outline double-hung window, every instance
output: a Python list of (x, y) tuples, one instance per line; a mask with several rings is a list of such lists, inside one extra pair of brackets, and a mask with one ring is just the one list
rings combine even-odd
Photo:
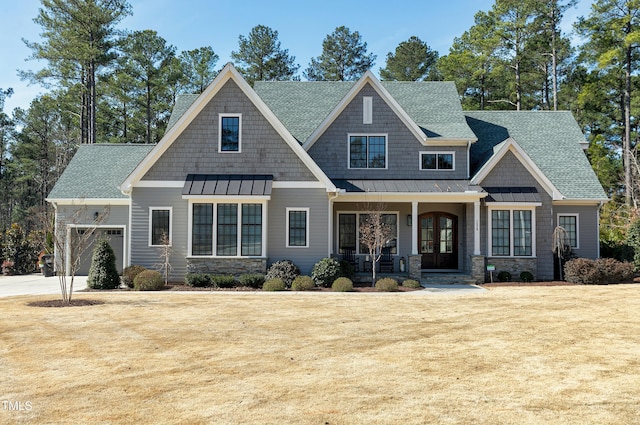
[(535, 256), (535, 210), (532, 208), (512, 208), (494, 207), (489, 210), (489, 224), (490, 256), (499, 256), (526, 257)]
[[(361, 254), (369, 254), (368, 246), (361, 242), (361, 228), (366, 223), (369, 215), (366, 211), (361, 213), (340, 213), (338, 216), (338, 249), (341, 254), (351, 250)], [(392, 254), (397, 254), (398, 224), (398, 213), (381, 213), (382, 221), (392, 235), (394, 235), (384, 246), (390, 248)]]
[(297, 247), (304, 248), (309, 247), (309, 208), (287, 208), (287, 247)]
[(578, 214), (558, 214), (558, 225), (565, 229), (567, 233), (568, 238), (570, 242), (570, 246), (575, 249), (579, 248), (578, 227)]
[(171, 244), (171, 215), (172, 207), (149, 207), (149, 246), (159, 246)]
[(239, 114), (220, 114), (219, 117), (218, 146), (218, 152), (241, 152), (241, 134), (242, 132), (241, 121), (242, 116)]
[(192, 203), (191, 208), (191, 256), (263, 256), (263, 203)]
[(420, 152), (420, 170), (454, 170), (454, 166), (455, 152)]
[(349, 168), (354, 169), (385, 169), (387, 166), (387, 139), (386, 135), (349, 135)]

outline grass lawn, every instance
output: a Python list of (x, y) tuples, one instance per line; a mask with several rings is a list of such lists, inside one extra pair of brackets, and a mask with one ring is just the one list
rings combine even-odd
[(478, 294), (350, 293), (83, 293), (75, 297), (105, 301), (101, 305), (61, 308), (29, 307), (28, 302), (49, 297), (17, 297), (0, 299), (0, 424), (38, 423), (67, 424), (422, 424), (426, 423), (503, 424), (624, 424), (640, 423), (640, 285), (604, 286), (500, 287)]

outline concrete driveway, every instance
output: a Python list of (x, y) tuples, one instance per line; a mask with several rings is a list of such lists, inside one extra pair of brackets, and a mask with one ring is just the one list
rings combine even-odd
[[(0, 297), (24, 295), (61, 294), (58, 277), (45, 277), (39, 274), (31, 274), (33, 275), (13, 276), (0, 276)], [(86, 289), (86, 284), (87, 276), (76, 276), (74, 279), (74, 292), (84, 289)], [(67, 278), (67, 285), (70, 285), (70, 278)]]

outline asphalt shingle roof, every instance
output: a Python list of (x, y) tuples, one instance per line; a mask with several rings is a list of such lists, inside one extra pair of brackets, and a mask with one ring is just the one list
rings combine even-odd
[(510, 137), (523, 149), (534, 163), (565, 197), (571, 199), (605, 199), (606, 195), (579, 144), (585, 140), (582, 132), (570, 111), (465, 111), (468, 124), (479, 139), (471, 148), (471, 170), (473, 175), (485, 164), (494, 153), (494, 147)]
[(48, 199), (111, 199), (128, 198), (117, 188), (150, 151), (156, 145), (103, 144), (94, 144), (90, 145), (81, 145), (50, 193)]

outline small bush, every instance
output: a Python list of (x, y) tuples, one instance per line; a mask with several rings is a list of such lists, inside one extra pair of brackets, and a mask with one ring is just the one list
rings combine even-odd
[(341, 266), (335, 259), (329, 258), (323, 258), (313, 266), (311, 276), (317, 286), (328, 287), (341, 275)]
[(209, 275), (204, 273), (188, 273), (185, 277), (185, 284), (192, 287), (207, 287), (212, 285), (211, 280)]
[(353, 282), (348, 278), (344, 277), (340, 277), (334, 281), (331, 287), (333, 291), (338, 292), (348, 292), (353, 291)]
[(286, 290), (286, 285), (284, 281), (282, 279), (274, 278), (275, 279), (270, 279), (265, 281), (262, 288), (263, 291), (282, 291)]
[(509, 282), (512, 280), (512, 276), (510, 272), (506, 271), (500, 271), (497, 276), (498, 280), (502, 282)]
[(528, 271), (524, 271), (520, 273), (520, 280), (523, 282), (532, 282), (534, 278), (534, 277), (532, 273)]
[(134, 289), (140, 291), (153, 291), (162, 289), (164, 286), (164, 282), (162, 274), (156, 271), (152, 270), (145, 270), (140, 273), (135, 277), (134, 282)]
[(265, 278), (266, 281), (274, 279), (281, 279), (285, 283), (286, 287), (290, 287), (294, 279), (300, 274), (300, 270), (294, 263), (289, 260), (281, 260), (273, 263), (270, 267)]
[(402, 282), (402, 286), (404, 287), (416, 289), (422, 288), (419, 282), (413, 279), (407, 279)]
[(376, 282), (375, 287), (378, 291), (385, 292), (393, 292), (398, 290), (398, 283), (395, 279), (391, 278), (382, 278)]
[(132, 265), (127, 267), (123, 270), (122, 277), (122, 282), (129, 288), (134, 288), (134, 280), (137, 275), (141, 272), (146, 270), (146, 268), (142, 266), (138, 265)]
[(564, 268), (565, 280), (572, 283), (585, 284), (599, 284), (618, 283), (630, 280), (633, 275), (633, 263), (621, 262), (614, 259), (606, 258), (602, 258), (594, 260), (583, 258), (577, 258), (567, 262)]
[(315, 283), (311, 277), (302, 275), (295, 278), (291, 285), (291, 289), (295, 291), (304, 291), (311, 290), (315, 287)]
[(243, 274), (239, 276), (238, 281), (241, 286), (249, 287), (258, 289), (262, 287), (262, 286), (265, 281), (265, 275), (257, 273), (253, 273), (251, 274)]
[(350, 279), (354, 278), (355, 272), (355, 266), (349, 262), (344, 260), (343, 260), (339, 262), (340, 268), (340, 276), (342, 277), (346, 277)]
[(107, 239), (99, 239), (96, 243), (92, 256), (92, 260), (87, 279), (87, 287), (94, 289), (117, 289), (120, 285), (120, 277), (117, 270), (115, 254)]
[(219, 275), (213, 274), (209, 276), (211, 283), (214, 287), (223, 288), (233, 288), (236, 284), (235, 278), (231, 275)]

